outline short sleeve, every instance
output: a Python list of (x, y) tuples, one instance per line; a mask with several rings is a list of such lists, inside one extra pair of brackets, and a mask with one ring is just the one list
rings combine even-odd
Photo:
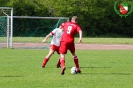
[(56, 28), (49, 34), (53, 35), (57, 32), (58, 28)]

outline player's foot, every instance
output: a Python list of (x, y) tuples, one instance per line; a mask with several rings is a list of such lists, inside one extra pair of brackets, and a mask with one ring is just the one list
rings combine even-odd
[(61, 75), (64, 75), (65, 73), (66, 66), (65, 68), (64, 66), (61, 70)]
[(43, 68), (44, 68), (44, 66), (40, 67)]
[(76, 73), (81, 73), (81, 71), (78, 67), (76, 70)]
[(62, 66), (58, 65), (55, 67), (59, 68)]

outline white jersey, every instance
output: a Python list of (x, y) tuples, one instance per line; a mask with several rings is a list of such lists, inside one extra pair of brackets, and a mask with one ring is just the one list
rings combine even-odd
[(63, 33), (62, 29), (58, 28), (54, 29), (51, 33), (50, 32), (51, 36), (53, 36), (53, 37), (51, 41), (51, 45), (61, 46), (60, 45), (60, 40)]

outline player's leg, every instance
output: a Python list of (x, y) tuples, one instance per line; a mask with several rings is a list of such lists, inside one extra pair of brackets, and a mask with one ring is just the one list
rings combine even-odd
[(75, 64), (76, 68), (76, 71), (77, 73), (81, 73), (81, 70), (80, 70), (78, 58), (75, 54), (74, 52), (72, 55), (73, 56), (73, 60)]
[(66, 68), (65, 65), (65, 55), (67, 52), (67, 43), (65, 42), (61, 42), (59, 49), (60, 57), (61, 69), (61, 73), (63, 76), (65, 72), (64, 72)]
[[(59, 68), (61, 67), (60, 64), (61, 66), (60, 59), (59, 57), (56, 67)], [(59, 51), (59, 47), (57, 47), (56, 51), (59, 55), (60, 54)]]
[(57, 63), (56, 67), (58, 68), (62, 67), (59, 65), (61, 65), (60, 61), (60, 57)]
[(75, 44), (74, 43), (72, 44), (71, 45), (69, 48), (73, 58), (73, 60), (75, 64), (77, 71), (77, 73), (81, 73), (81, 70), (80, 70), (78, 58), (75, 53)]
[(44, 59), (44, 60), (42, 64), (42, 68), (44, 68), (46, 64), (54, 52), (54, 50), (50, 49), (48, 54), (47, 55)]
[(65, 66), (65, 54), (60, 54), (61, 58), (60, 56), (61, 69), (61, 74), (64, 75), (66, 67)]

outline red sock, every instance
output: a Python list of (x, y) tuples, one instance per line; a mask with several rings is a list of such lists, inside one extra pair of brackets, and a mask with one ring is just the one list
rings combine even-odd
[(42, 64), (42, 65), (44, 68), (49, 59), (48, 58), (44, 58), (44, 60)]
[(76, 68), (79, 68), (78, 59), (76, 55), (73, 59), (75, 64)]
[(64, 58), (60, 58), (61, 67), (63, 67), (61, 68), (65, 67), (65, 59)]

